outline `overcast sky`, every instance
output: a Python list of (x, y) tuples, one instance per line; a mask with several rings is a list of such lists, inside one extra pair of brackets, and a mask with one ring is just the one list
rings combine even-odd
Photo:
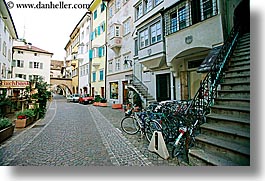
[[(64, 60), (65, 54), (64, 48), (69, 39), (71, 33), (76, 25), (86, 12), (86, 9), (40, 9), (18, 8), (17, 3), (21, 4), (24, 3), (31, 3), (36, 5), (40, 2), (43, 4), (52, 2), (49, 0), (12, 0), (14, 7), (9, 9), (11, 13), (17, 32), (19, 38), (23, 38), (24, 34), (26, 40), (36, 46), (40, 48), (48, 51), (54, 53), (52, 59), (57, 60)], [(65, 4), (90, 4), (91, 0), (53, 0), (52, 3), (55, 4), (62, 2)], [(5, 0), (8, 5), (12, 4), (9, 0)]]

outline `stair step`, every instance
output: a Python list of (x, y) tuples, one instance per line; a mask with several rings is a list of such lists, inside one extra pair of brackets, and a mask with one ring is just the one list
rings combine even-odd
[(214, 100), (214, 104), (217, 105), (225, 105), (229, 106), (244, 107), (249, 107), (250, 105), (250, 99), (246, 98), (217, 98)]
[(237, 125), (243, 125), (241, 126), (245, 127), (245, 124), (248, 128), (250, 124), (250, 119), (246, 118), (241, 118), (232, 116), (216, 114), (212, 113), (206, 116), (207, 120), (207, 123), (212, 123), (214, 120), (214, 123), (219, 122), (221, 122), (223, 124), (228, 124), (232, 126)]
[(246, 56), (241, 56), (231, 57), (231, 62), (235, 62), (246, 61), (250, 62), (250, 55)]
[(245, 89), (249, 90), (250, 88), (250, 82), (248, 81), (238, 81), (238, 82), (222, 83), (221, 84), (221, 89), (224, 90), (236, 90)]
[(224, 73), (229, 76), (239, 75), (243, 75), (248, 74), (249, 76), (250, 72), (250, 68), (232, 68), (230, 69)]
[(236, 98), (234, 97), (241, 98), (250, 98), (250, 90), (219, 90), (218, 93), (218, 98)]
[(241, 118), (248, 118), (250, 113), (250, 108), (248, 107), (243, 107), (227, 106), (219, 105), (215, 105), (211, 107), (211, 113), (220, 114), (224, 115), (237, 116)]
[(195, 148), (191, 148), (190, 150), (189, 148), (189, 163), (192, 165), (202, 166), (206, 165), (219, 166), (240, 166), (239, 164), (235, 163), (232, 161), (228, 159), (226, 159), (222, 157), (218, 156), (215, 154), (210, 153), (204, 150)]
[(237, 143), (226, 141), (228, 140), (217, 139), (219, 138), (210, 137), (206, 135), (201, 134), (196, 137), (196, 141), (198, 141), (212, 145), (216, 147), (223, 148), (234, 152), (238, 152), (239, 154), (246, 155), (250, 155), (250, 146), (242, 145)]
[(234, 52), (235, 53), (239, 53), (246, 52), (250, 53), (250, 46), (245, 46), (247, 45), (242, 46), (241, 44), (241, 47), (238, 47), (238, 45)]
[(230, 68), (236, 68), (240, 67), (241, 68), (250, 68), (250, 62), (248, 61), (231, 61), (229, 67)]
[(250, 75), (248, 74), (239, 75), (241, 74), (237, 75), (232, 75), (228, 76), (230, 75), (225, 75), (224, 80), (223, 78), (224, 82), (225, 83), (231, 83), (237, 81), (250, 81)]
[[(249, 139), (250, 137), (250, 135), (249, 128), (245, 127), (239, 128), (241, 127), (233, 127), (230, 125), (224, 125), (216, 123), (205, 123), (200, 126), (201, 130), (202, 128), (201, 132), (205, 135), (209, 137), (211, 136), (206, 135), (208, 130), (210, 130), (214, 132), (214, 134), (211, 134), (213, 136), (214, 135), (214, 137), (218, 137), (218, 133), (222, 133), (227, 135), (227, 138), (230, 134), (230, 136), (236, 137), (240, 137), (244, 139)], [(222, 134), (220, 137), (224, 140), (226, 139), (225, 138)], [(229, 137), (228, 139), (230, 140), (226, 140), (227, 141), (231, 140), (230, 139)], [(237, 140), (232, 140), (235, 141)]]

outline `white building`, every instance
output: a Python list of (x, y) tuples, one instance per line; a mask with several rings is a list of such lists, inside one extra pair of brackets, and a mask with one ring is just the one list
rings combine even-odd
[(6, 1), (0, 1), (0, 79), (11, 78), (11, 72), (12, 48), (13, 42), (16, 38), (17, 40), (17, 33), (10, 13), (5, 2)]
[(79, 65), (79, 86), (80, 92), (78, 93), (84, 94), (89, 93), (87, 94), (91, 94), (90, 91), (90, 67), (89, 69), (90, 64), (89, 59), (90, 41), (90, 35), (91, 23), (90, 14), (89, 14), (86, 12), (85, 14), (77, 25), (80, 30), (80, 34), (78, 52), (77, 57)]
[(16, 42), (17, 45), (13, 46), (13, 58), (12, 62), (13, 72), (13, 77), (17, 77), (22, 78), (26, 80), (30, 80), (35, 79), (39, 77), (43, 77), (43, 80), (49, 84), (50, 84), (50, 70), (51, 60), (53, 53), (44, 50), (29, 44), (25, 44), (22, 42)]
[(128, 91), (127, 87), (128, 81), (125, 77), (126, 75), (130, 75), (133, 73), (134, 59), (133, 61), (134, 53), (134, 41), (133, 36), (135, 27), (134, 26), (134, 10), (132, 7), (134, 3), (134, 0), (129, 0), (125, 1), (119, 0), (111, 0), (108, 4), (108, 13), (107, 20), (108, 24), (107, 43), (107, 74), (106, 81), (107, 79), (106, 88), (106, 97), (109, 103), (113, 103), (126, 104), (126, 100)]

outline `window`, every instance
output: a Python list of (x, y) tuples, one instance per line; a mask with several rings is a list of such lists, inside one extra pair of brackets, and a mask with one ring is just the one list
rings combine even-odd
[(132, 63), (129, 57), (131, 57), (129, 55), (125, 55), (124, 58), (124, 69), (127, 69), (132, 67)]
[(171, 33), (173, 33), (177, 31), (177, 12), (175, 12), (170, 15), (171, 23)]
[(108, 63), (108, 72), (111, 73), (113, 72), (113, 61), (111, 59)]
[(95, 10), (94, 13), (94, 21), (97, 17), (97, 10)]
[(100, 73), (100, 79), (98, 80), (103, 81), (104, 79), (104, 70), (100, 70), (99, 75)]
[(202, 18), (203, 20), (209, 18), (213, 16), (213, 4), (212, 0), (202, 0), (202, 12), (203, 18)]
[(179, 7), (178, 14), (179, 12), (178, 18), (179, 16), (179, 30), (180, 30), (186, 27), (186, 17), (185, 6), (180, 8)]
[(15, 74), (15, 78), (16, 77), (22, 78), (26, 80), (26, 75), (24, 74)]
[(109, 17), (110, 19), (113, 15), (113, 6), (112, 4), (109, 8)]
[(120, 27), (119, 26), (115, 26), (115, 37), (120, 37)]
[(159, 22), (151, 26), (151, 42), (152, 44), (157, 42), (160, 41), (161, 41), (161, 36), (162, 38), (161, 33), (161, 23)]
[(125, 21), (123, 25), (124, 29), (124, 35), (128, 35), (126, 34), (130, 33), (130, 19), (129, 19)]
[(135, 42), (135, 51), (134, 49), (135, 56), (138, 56), (138, 39), (136, 39)]
[(121, 7), (121, 2), (120, 1), (122, 0), (116, 0), (116, 5), (115, 3), (116, 7), (116, 11), (118, 11)]
[(17, 67), (23, 68), (24, 66), (24, 61), (22, 60), (13, 60), (16, 61), (15, 64), (16, 68)]
[(156, 6), (164, 0), (155, 0), (154, 2), (154, 6)]
[(43, 69), (43, 63), (37, 62), (29, 62), (29, 68), (39, 69)]
[(148, 29), (146, 29), (141, 32), (140, 33), (140, 48), (142, 48), (148, 46)]
[(3, 50), (2, 54), (6, 57), (7, 51), (7, 46), (5, 40), (3, 43)]
[(115, 65), (115, 71), (119, 71), (120, 69), (120, 59), (117, 59)]
[(92, 82), (96, 82), (96, 72), (93, 72), (92, 75)]
[(143, 14), (143, 6), (141, 2), (136, 8), (136, 19), (139, 19)]
[(34, 62), (33, 64), (33, 68), (39, 68), (40, 67), (39, 64), (41, 63), (37, 62)]
[(106, 6), (102, 1), (101, 7), (100, 5), (101, 9), (101, 13), (102, 12), (105, 10), (105, 6)]
[(110, 85), (110, 99), (118, 99), (118, 82), (111, 82)]
[(144, 0), (144, 11), (145, 13), (149, 12), (152, 8), (152, 0)]

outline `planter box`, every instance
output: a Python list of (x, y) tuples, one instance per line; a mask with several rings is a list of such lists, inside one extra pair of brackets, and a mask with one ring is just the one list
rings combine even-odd
[(112, 109), (122, 109), (123, 107), (123, 105), (121, 104), (112, 104)]
[(28, 118), (24, 119), (17, 119), (15, 123), (15, 127), (18, 128), (24, 128), (33, 122), (33, 118)]
[(5, 140), (13, 135), (14, 129), (15, 126), (13, 125), (11, 126), (10, 126), (4, 129), (0, 130), (0, 143), (1, 143)]
[(93, 106), (99, 106), (99, 103), (101, 102), (95, 102), (94, 101)]
[(98, 107), (99, 106), (104, 107), (107, 107), (107, 103), (99, 103)]

